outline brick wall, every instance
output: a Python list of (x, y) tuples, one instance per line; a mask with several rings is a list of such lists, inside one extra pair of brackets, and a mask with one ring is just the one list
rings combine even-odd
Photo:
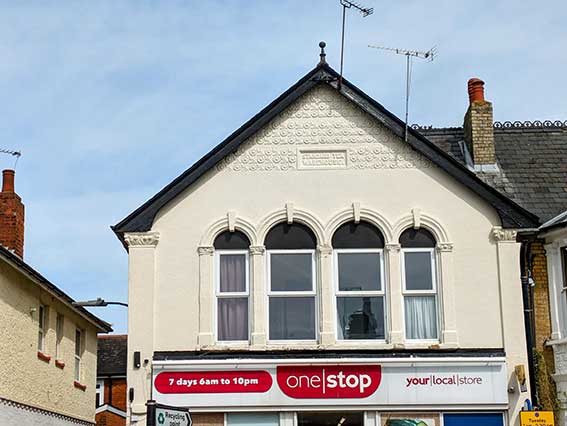
[(14, 250), (18, 256), (23, 257), (24, 245), (24, 207), (19, 196), (14, 191), (14, 172), (10, 170), (3, 170), (3, 177), (2, 192), (0, 192), (0, 244), (9, 249)]
[(547, 267), (547, 261), (544, 247), (542, 242), (533, 242), (531, 246), (532, 253), (535, 255), (532, 269), (533, 277), (535, 282), (534, 293), (534, 305), (535, 327), (536, 331), (535, 342), (536, 347), (540, 350), (544, 348), (545, 341), (549, 339), (551, 334), (551, 322), (549, 306), (550, 306)]
[(126, 423), (126, 419), (116, 414), (107, 411), (96, 414), (96, 426), (124, 426)]
[(473, 159), (474, 165), (481, 165), (496, 164), (496, 159), (494, 141), (493, 118), (493, 111), (492, 104), (487, 101), (477, 101), (470, 104), (469, 108), (465, 116), (464, 125), (464, 130), (465, 142)]
[(200, 413), (198, 414), (192, 414), (193, 426), (224, 426), (224, 413)]

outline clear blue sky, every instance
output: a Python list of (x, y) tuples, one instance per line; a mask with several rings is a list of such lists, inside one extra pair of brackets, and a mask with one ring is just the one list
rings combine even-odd
[[(284, 1), (124, 1), (0, 1), (0, 148), (21, 149), (24, 153), (17, 166), (16, 186), (26, 205), (25, 260), (76, 299), (102, 298), (127, 301), (127, 254), (109, 228), (146, 200), (313, 67), (318, 59), (318, 41), (327, 41), (328, 62), (338, 71), (341, 11), (338, 0)], [(360, 0), (375, 9), (375, 14), (364, 19), (353, 11), (348, 13), (345, 76), (400, 117), (404, 112), (404, 58), (365, 47), (370, 43), (427, 50), (437, 44), (440, 55), (433, 63), (415, 63), (410, 122), (443, 126), (460, 126), (467, 104), (466, 81), (474, 76), (485, 79), (487, 98), (494, 102), (495, 120), (567, 119), (567, 2), (558, 0), (539, 3), (528, 1), (396, 1)], [(117, 332), (126, 332), (126, 309), (118, 307), (93, 310), (114, 325)], [(12, 167), (12, 158), (0, 156), (0, 167)]]

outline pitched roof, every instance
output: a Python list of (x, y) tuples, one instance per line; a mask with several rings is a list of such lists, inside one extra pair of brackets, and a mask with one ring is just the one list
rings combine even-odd
[(63, 303), (70, 309), (85, 319), (96, 327), (99, 332), (111, 332), (112, 328), (110, 324), (97, 317), (81, 306), (74, 305), (75, 301), (68, 295), (48, 280), (19, 257), (4, 247), (0, 245), (0, 259), (6, 262), (28, 277), (34, 282)]
[[(150, 230), (154, 219), (159, 210), (191, 185), (226, 156), (233, 152), (251, 136), (306, 92), (318, 84), (327, 84), (373, 117), (400, 138), (404, 138), (405, 123), (358, 88), (343, 78), (342, 85), (338, 85), (338, 73), (325, 63), (321, 63), (286, 91), (193, 165), (141, 206), (112, 228), (122, 241), (125, 232), (144, 232)], [(538, 218), (484, 182), (457, 160), (417, 131), (409, 129), (407, 142), (410, 146), (492, 205), (498, 213), (505, 228), (533, 228), (539, 224)]]
[[(484, 172), (476, 174), (484, 181), (526, 209), (539, 217), (542, 223), (549, 220), (567, 209), (567, 123), (558, 122), (545, 125), (529, 123), (518, 123), (504, 126), (495, 122), (494, 133), (495, 147), (499, 171), (495, 172)], [(463, 153), (459, 144), (464, 140), (463, 127), (442, 129), (429, 128), (419, 129), (420, 132), (442, 149), (464, 164)]]
[(97, 377), (116, 376), (125, 376), (127, 369), (127, 335), (107, 335), (98, 337), (97, 364)]
[(546, 232), (557, 228), (563, 228), (567, 227), (567, 210), (554, 217), (545, 223), (540, 227), (540, 231)]

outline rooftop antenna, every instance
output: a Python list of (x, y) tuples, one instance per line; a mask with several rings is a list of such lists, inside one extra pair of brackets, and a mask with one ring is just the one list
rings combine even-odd
[(340, 63), (340, 73), (338, 83), (338, 89), (340, 90), (342, 83), (343, 72), (344, 52), (345, 28), (346, 14), (346, 10), (351, 8), (355, 8), (361, 13), (362, 17), (366, 17), (373, 14), (374, 9), (365, 7), (357, 3), (347, 0), (339, 0), (342, 7), (343, 7), (342, 20), (341, 48)]
[(0, 154), (7, 154), (16, 157), (14, 165), (14, 169), (16, 169), (17, 163), (22, 154), (21, 155), (21, 151), (16, 151), (5, 149), (0, 148)]
[(405, 128), (404, 139), (407, 143), (408, 137), (408, 129), (409, 107), (409, 102), (411, 83), (412, 58), (424, 59), (428, 62), (432, 62), (437, 55), (437, 51), (435, 46), (426, 52), (415, 50), (402, 49), (376, 45), (368, 45), (368, 47), (387, 51), (406, 56), (406, 86), (405, 109)]

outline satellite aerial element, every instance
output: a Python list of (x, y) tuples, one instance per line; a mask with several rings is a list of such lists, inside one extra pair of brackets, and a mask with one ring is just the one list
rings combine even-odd
[(340, 73), (338, 83), (338, 89), (340, 90), (342, 82), (343, 71), (344, 53), (345, 28), (346, 14), (346, 10), (351, 8), (355, 8), (361, 13), (362, 17), (366, 17), (373, 14), (374, 9), (365, 7), (356, 2), (352, 2), (347, 0), (339, 0), (342, 7), (343, 5), (342, 22), (341, 47), (340, 64)]
[(0, 153), (3, 154), (7, 154), (16, 157), (14, 165), (14, 169), (15, 169), (18, 161), (22, 154), (21, 155), (21, 151), (17, 151), (5, 149), (0, 148)]
[(437, 55), (437, 51), (435, 46), (427, 51), (422, 51), (405, 49), (374, 45), (368, 45), (368, 47), (392, 52), (397, 54), (406, 56), (406, 87), (405, 110), (405, 126), (404, 139), (407, 143), (408, 135), (409, 103), (411, 85), (412, 57), (423, 59), (431, 63)]

